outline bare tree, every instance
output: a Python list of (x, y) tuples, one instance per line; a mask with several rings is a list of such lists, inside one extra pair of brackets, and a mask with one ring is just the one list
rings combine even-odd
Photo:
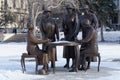
[[(66, 2), (64, 3), (68, 2), (72, 3), (76, 8), (79, 8), (78, 4), (78, 0), (50, 0), (48, 5), (49, 5), (50, 8), (55, 8), (60, 7), (63, 2)], [(50, 3), (50, 1), (51, 1), (51, 2)]]
[[(42, 12), (43, 1), (41, 0), (42, 1), (38, 0), (28, 0), (28, 5), (29, 9), (28, 7), (29, 13), (29, 19), (30, 19), (34, 22), (36, 18), (38, 15), (39, 14)], [(35, 25), (34, 24), (34, 26), (35, 26)]]

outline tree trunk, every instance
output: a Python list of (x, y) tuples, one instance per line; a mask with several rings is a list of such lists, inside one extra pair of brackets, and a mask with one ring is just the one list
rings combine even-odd
[(103, 29), (104, 25), (101, 25), (101, 42), (102, 42), (106, 41), (104, 40)]

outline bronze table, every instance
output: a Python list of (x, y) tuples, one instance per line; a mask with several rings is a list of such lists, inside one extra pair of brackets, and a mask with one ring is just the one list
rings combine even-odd
[(80, 52), (79, 47), (80, 43), (73, 42), (67, 41), (57, 41), (55, 42), (51, 42), (47, 43), (48, 46), (52, 46), (53, 50), (53, 58), (54, 56), (53, 61), (53, 73), (55, 73), (55, 51), (56, 53), (55, 49), (57, 49), (54, 47), (59, 46), (75, 46), (77, 50), (78, 51), (74, 53), (76, 53), (75, 56), (75, 64), (73, 65), (75, 65), (74, 69), (77, 73), (78, 69), (79, 60)]

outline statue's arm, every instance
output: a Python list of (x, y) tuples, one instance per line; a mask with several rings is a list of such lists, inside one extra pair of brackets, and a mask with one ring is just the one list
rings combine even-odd
[(32, 34), (30, 34), (29, 37), (30, 41), (37, 44), (44, 43), (48, 42), (50, 40), (47, 40), (39, 39)]
[(78, 21), (75, 26), (76, 27), (75, 31), (72, 36), (78, 37), (77, 36), (80, 30), (80, 25), (81, 27), (80, 22), (81, 21)]
[(59, 30), (57, 24), (55, 22), (55, 31), (57, 39), (58, 41), (59, 39)]
[(93, 18), (94, 26), (95, 30), (97, 30), (99, 25), (98, 20), (98, 19), (95, 14), (93, 14)]
[(40, 30), (42, 34), (42, 37), (44, 37), (45, 33), (44, 29), (43, 26), (44, 28), (43, 23), (44, 23), (43, 19), (41, 19), (40, 26)]
[(62, 23), (62, 33), (63, 31), (65, 35), (66, 33), (66, 31), (67, 29), (65, 21), (66, 21), (66, 14), (63, 18)]
[(89, 42), (92, 38), (94, 34), (94, 30), (92, 29), (90, 29), (87, 34), (87, 36), (83, 39), (82, 40), (83, 43)]

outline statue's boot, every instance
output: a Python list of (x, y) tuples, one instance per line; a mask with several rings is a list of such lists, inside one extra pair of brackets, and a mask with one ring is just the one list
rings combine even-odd
[(42, 69), (38, 71), (38, 74), (43, 75), (48, 75), (48, 72), (44, 69)]
[(64, 67), (64, 68), (68, 68), (69, 70), (69, 64), (65, 64)]
[(74, 64), (72, 64), (71, 67), (72, 69), (74, 66)]
[(71, 68), (73, 69), (69, 70), (69, 72), (77, 72), (77, 69), (75, 68)]
[(87, 70), (85, 66), (81, 65), (83, 66), (79, 67), (78, 66), (78, 70), (82, 71), (82, 70), (86, 71)]

